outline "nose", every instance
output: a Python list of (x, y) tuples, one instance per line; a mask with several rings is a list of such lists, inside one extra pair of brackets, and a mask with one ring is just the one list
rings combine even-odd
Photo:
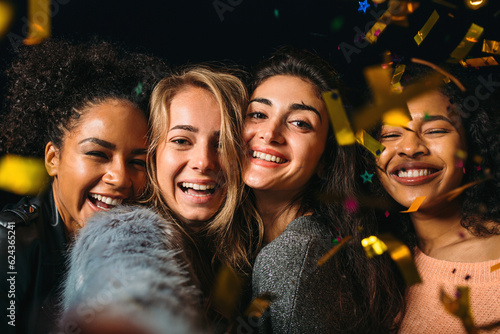
[(428, 148), (426, 144), (418, 134), (414, 132), (407, 132), (403, 137), (399, 144), (398, 151), (399, 156), (405, 156), (409, 157), (414, 158), (418, 156), (430, 154)]
[(284, 144), (284, 138), (282, 134), (283, 128), (283, 124), (279, 120), (271, 121), (272, 120), (260, 125), (259, 132), (259, 138), (263, 140), (267, 144), (275, 143), (276, 144)]
[(121, 159), (114, 159), (108, 166), (106, 172), (103, 177), (103, 181), (108, 184), (113, 186), (118, 189), (129, 189), (132, 185), (132, 178), (128, 169), (126, 161), (122, 161)]
[(200, 143), (191, 151), (190, 166), (191, 168), (198, 171), (202, 173), (215, 170), (219, 164), (218, 159), (217, 149), (210, 143), (204, 144)]

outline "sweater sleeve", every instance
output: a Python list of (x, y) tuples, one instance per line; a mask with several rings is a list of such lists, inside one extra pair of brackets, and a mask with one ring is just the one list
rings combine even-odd
[(254, 269), (253, 280), (253, 298), (266, 292), (271, 295), (272, 301), (268, 310), (259, 320), (259, 333), (328, 333), (332, 331), (332, 310), (328, 308), (329, 300), (334, 297), (333, 278), (334, 273), (327, 263), (318, 267), (317, 262), (332, 246), (330, 238), (316, 235), (305, 235), (301, 233), (287, 233), (277, 242), (273, 242), (264, 248), (258, 256)]

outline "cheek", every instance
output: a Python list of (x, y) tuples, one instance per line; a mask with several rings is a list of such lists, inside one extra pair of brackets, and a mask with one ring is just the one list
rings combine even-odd
[(244, 125), (243, 129), (242, 134), (243, 141), (246, 143), (255, 135), (256, 127), (255, 125), (249, 124), (248, 122)]

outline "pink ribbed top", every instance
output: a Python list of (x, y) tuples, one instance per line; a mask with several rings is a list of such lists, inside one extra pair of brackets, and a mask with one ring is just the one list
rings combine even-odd
[[(491, 267), (500, 262), (500, 259), (489, 261), (473, 263), (450, 262), (429, 257), (416, 248), (414, 253), (416, 265), (423, 282), (410, 288), (407, 295), (407, 313), (404, 317), (400, 333), (437, 333), (441, 334), (452, 333), (466, 333), (460, 319), (448, 313), (441, 304), (440, 297), (440, 288), (443, 287), (448, 295), (455, 297), (457, 286), (468, 286), (470, 290), (470, 300), (474, 321), (477, 326), (489, 324), (500, 320), (500, 269), (492, 272)], [(492, 331), (479, 333), (500, 333), (500, 327)]]

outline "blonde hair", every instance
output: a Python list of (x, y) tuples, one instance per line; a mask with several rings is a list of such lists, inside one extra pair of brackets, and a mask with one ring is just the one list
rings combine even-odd
[(188, 86), (199, 87), (205, 89), (212, 94), (220, 107), (221, 116), (220, 143), (219, 153), (221, 166), (224, 171), (225, 190), (223, 203), (212, 219), (203, 226), (201, 234), (207, 237), (212, 250), (211, 267), (216, 261), (230, 266), (244, 273), (250, 268), (250, 257), (253, 256), (251, 241), (253, 233), (251, 224), (248, 220), (237, 218), (237, 210), (243, 195), (243, 185), (241, 176), (243, 147), (241, 134), (244, 118), (244, 110), (248, 102), (248, 95), (244, 84), (234, 74), (207, 66), (197, 65), (184, 68), (170, 76), (161, 80), (154, 89), (151, 97), (150, 134), (150, 146), (147, 159), (149, 172), (149, 181), (147, 189), (145, 202), (154, 208), (166, 218), (172, 220), (193, 244), (198, 252), (198, 246), (193, 238), (194, 233), (182, 223), (170, 209), (162, 195), (157, 176), (156, 153), (159, 143), (165, 138), (169, 125), (169, 117), (170, 105), (173, 99), (177, 94)]

